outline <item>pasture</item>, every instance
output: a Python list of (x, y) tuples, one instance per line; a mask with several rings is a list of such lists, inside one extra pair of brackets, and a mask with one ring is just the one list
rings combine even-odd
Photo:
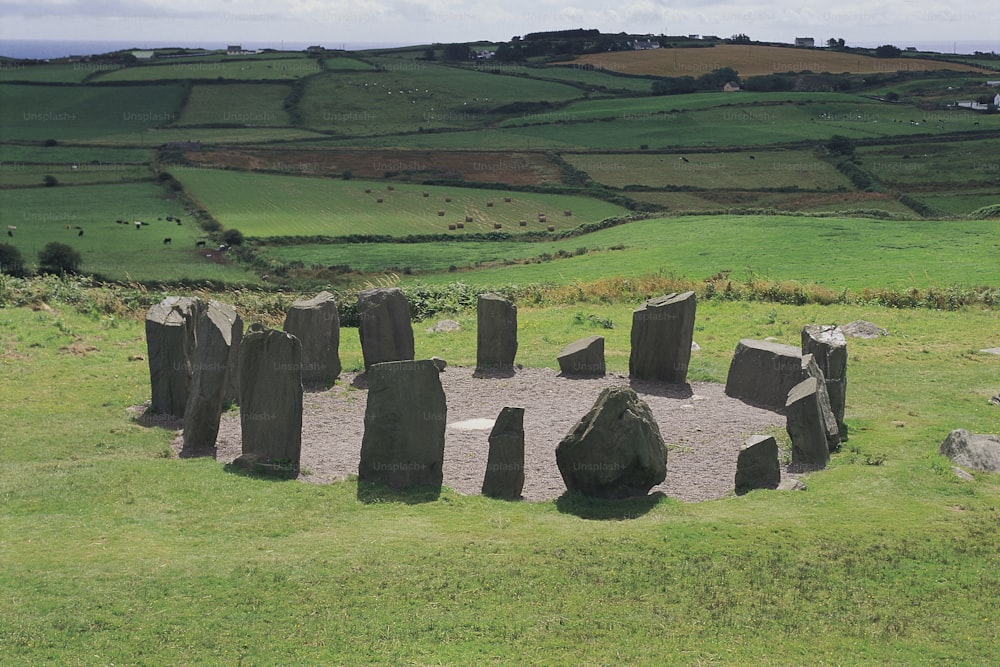
[[(375, 234), (395, 236), (449, 233), (448, 224), (464, 223), (464, 229), (451, 233), (492, 232), (496, 223), (510, 232), (545, 229), (548, 224), (560, 230), (624, 214), (626, 209), (583, 196), (544, 194), (445, 186), (423, 186), (410, 184), (300, 177), (190, 168), (177, 168), (170, 170), (194, 200), (213, 214), (227, 228), (238, 228), (249, 237)], [(538, 223), (538, 213), (546, 214), (547, 224)], [(519, 228), (520, 219), (529, 220), (529, 227)], [(572, 216), (564, 216), (564, 210), (571, 210)]]
[(181, 114), (174, 126), (205, 125), (286, 126), (290, 124), (290, 117), (283, 103), (291, 90), (291, 86), (279, 84), (197, 84), (193, 87)]
[(0, 66), (0, 82), (22, 82), (27, 81), (45, 83), (79, 83), (88, 77), (100, 71), (96, 65), (89, 65), (85, 63), (35, 63), (3, 62)]
[(641, 51), (624, 51), (580, 56), (574, 60), (573, 64), (588, 64), (623, 73), (669, 77), (691, 76), (696, 78), (717, 69), (728, 67), (736, 70), (741, 77), (791, 72), (846, 73), (864, 74), (950, 70), (962, 72), (976, 72), (982, 69), (971, 65), (908, 57), (885, 58), (817, 49), (802, 49), (754, 44), (732, 44), (703, 48), (676, 48)]
[(914, 218), (914, 211), (899, 201), (896, 196), (882, 192), (859, 192), (851, 190), (843, 192), (813, 191), (769, 192), (738, 190), (655, 191), (625, 191), (630, 199), (641, 202), (646, 202), (659, 206), (672, 213), (687, 212), (714, 212), (753, 208), (787, 212), (817, 213), (822, 212), (881, 211), (900, 218)]
[[(76, 248), (82, 255), (81, 271), (119, 280), (159, 281), (208, 279), (237, 282), (256, 282), (256, 276), (229, 262), (220, 264), (195, 247), (196, 241), (205, 238), (193, 218), (184, 214), (183, 208), (175, 201), (166, 197), (163, 188), (151, 182), (138, 183), (65, 186), (49, 188), (0, 189), (0, 228), (16, 227), (12, 236), (0, 237), (18, 248), (28, 265), (36, 263), (38, 253), (49, 241), (58, 241)], [(167, 215), (182, 218), (182, 225), (163, 220)], [(136, 219), (150, 223), (138, 229), (132, 224)], [(164, 244), (164, 238), (172, 238), (171, 244)], [(118, 224), (116, 220), (124, 220), (129, 224)]]
[(0, 165), (0, 187), (42, 186), (45, 176), (54, 176), (61, 185), (69, 184), (74, 185), (104, 183), (116, 183), (140, 180), (152, 180), (154, 176), (148, 165), (121, 163), (85, 163), (79, 164), (30, 164), (16, 163)]
[(111, 71), (99, 75), (93, 80), (101, 82), (119, 82), (173, 80), (292, 80), (306, 77), (320, 72), (321, 68), (315, 60), (301, 56), (294, 58), (278, 58), (228, 59), (224, 57), (211, 59), (183, 59), (164, 64), (144, 64)]

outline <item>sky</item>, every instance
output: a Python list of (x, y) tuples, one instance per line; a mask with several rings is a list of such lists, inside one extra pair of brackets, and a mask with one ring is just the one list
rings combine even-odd
[(0, 39), (37, 39), (148, 42), (217, 42), (221, 45), (257, 42), (309, 42), (335, 48), (342, 44), (423, 44), (435, 42), (499, 41), (530, 32), (575, 28), (597, 28), (604, 32), (646, 34), (698, 34), (725, 37), (744, 32), (753, 40), (791, 42), (797, 37), (814, 37), (818, 45), (832, 37), (845, 39), (849, 45), (890, 44), (970, 42), (984, 43), (1000, 53), (1000, 3), (977, 0), (844, 0), (836, 2), (809, 0), (773, 0), (769, 5), (723, 0), (622, 0), (504, 0), (500, 2), (441, 0), (0, 0)]

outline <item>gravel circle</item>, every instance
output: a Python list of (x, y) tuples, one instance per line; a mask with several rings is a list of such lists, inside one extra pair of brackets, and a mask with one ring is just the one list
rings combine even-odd
[[(524, 500), (541, 501), (558, 498), (566, 489), (556, 464), (555, 447), (594, 404), (603, 387), (630, 385), (652, 410), (669, 450), (666, 482), (652, 489), (687, 503), (718, 498), (733, 493), (737, 454), (748, 436), (784, 426), (785, 416), (726, 396), (722, 384), (699, 382), (678, 385), (636, 380), (617, 374), (588, 378), (570, 378), (552, 369), (525, 368), (505, 377), (478, 377), (470, 367), (448, 367), (441, 375), (448, 410), (442, 483), (461, 494), (479, 494), (486, 468), (490, 427), (503, 407), (524, 407), (525, 453)], [(312, 483), (331, 483), (358, 472), (366, 402), (365, 376), (344, 372), (337, 385), (326, 391), (305, 393), (304, 400), (300, 481)], [(241, 430), (238, 412), (222, 415), (215, 459), (228, 464), (241, 454)], [(178, 453), (182, 442), (179, 436), (173, 444)]]

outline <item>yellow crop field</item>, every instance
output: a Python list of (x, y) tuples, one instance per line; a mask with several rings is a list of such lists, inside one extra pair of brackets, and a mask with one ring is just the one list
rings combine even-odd
[(734, 69), (743, 77), (807, 70), (818, 73), (826, 72), (838, 74), (846, 72), (864, 74), (904, 71), (926, 71), (945, 70), (979, 72), (983, 70), (971, 66), (934, 60), (902, 57), (896, 58), (881, 58), (826, 50), (741, 44), (715, 46), (711, 48), (665, 48), (642, 51), (624, 51), (580, 56), (572, 65), (590, 64), (596, 68), (626, 74), (674, 77), (685, 76), (696, 77), (720, 68), (729, 67)]

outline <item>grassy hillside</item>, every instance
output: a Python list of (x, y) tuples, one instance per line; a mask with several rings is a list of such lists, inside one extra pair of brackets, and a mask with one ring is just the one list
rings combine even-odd
[(322, 71), (316, 60), (300, 56), (296, 58), (264, 59), (184, 59), (164, 64), (149, 64), (119, 69), (101, 74), (94, 79), (103, 82), (178, 80), (178, 79), (241, 80), (274, 80), (303, 78)]
[(194, 86), (176, 126), (220, 124), (228, 125), (259, 126), (286, 126), (290, 124), (290, 119), (284, 103), (291, 90), (291, 86), (278, 84), (231, 84), (223, 85), (199, 84)]
[(711, 48), (676, 48), (641, 51), (625, 51), (581, 56), (573, 60), (574, 64), (587, 64), (621, 73), (677, 77), (682, 76), (696, 77), (720, 68), (729, 67), (737, 70), (742, 77), (794, 71), (867, 74), (874, 73), (948, 70), (961, 71), (978, 71), (975, 66), (908, 57), (884, 58), (816, 49), (800, 49), (784, 47), (733, 44), (716, 46)]

